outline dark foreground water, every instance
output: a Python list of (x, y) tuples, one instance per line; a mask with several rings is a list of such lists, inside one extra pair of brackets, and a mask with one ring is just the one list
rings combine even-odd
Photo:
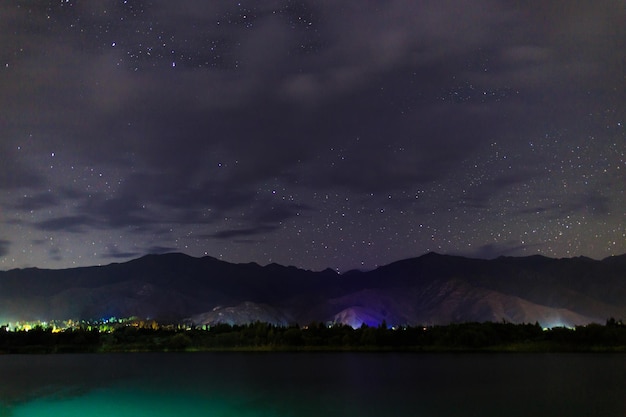
[(55, 416), (61, 417), (108, 416), (124, 417), (275, 416), (482, 416), (569, 416), (626, 416), (626, 356), (618, 354), (450, 354), (328, 353), (211, 353), (169, 354), (19, 355), (0, 356), (0, 416), (24, 417)]

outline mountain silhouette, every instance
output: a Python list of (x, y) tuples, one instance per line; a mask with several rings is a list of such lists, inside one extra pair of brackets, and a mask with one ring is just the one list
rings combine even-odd
[(610, 317), (626, 318), (626, 255), (610, 257), (600, 261), (582, 257), (557, 259), (540, 256), (520, 257), (504, 257), (488, 260), (430, 253), (419, 257), (399, 261), (365, 272), (353, 270), (341, 275), (329, 269), (317, 272), (275, 264), (262, 266), (255, 263), (235, 264), (208, 257), (197, 258), (178, 253), (160, 255), (149, 255), (127, 262), (103, 266), (53, 270), (32, 268), (0, 271), (0, 322), (39, 320), (94, 319), (131, 316), (170, 321), (190, 320), (198, 324), (230, 323), (237, 324), (260, 320), (282, 325), (293, 323), (336, 322), (358, 327), (363, 324), (378, 325), (384, 320), (388, 325), (426, 325), (476, 321), (506, 321), (516, 323), (539, 323), (545, 326), (603, 323)]

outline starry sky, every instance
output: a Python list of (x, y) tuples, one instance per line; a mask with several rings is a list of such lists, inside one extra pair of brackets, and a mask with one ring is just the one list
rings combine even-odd
[(622, 1), (329, 1), (11, 0), (0, 5), (0, 269), (30, 267), (61, 268), (122, 262), (150, 253), (183, 252), (193, 256), (209, 255), (231, 262), (277, 263), (311, 269), (367, 269), (431, 251), (483, 258), (540, 254), (552, 257), (586, 256), (597, 259), (626, 252), (626, 3)]

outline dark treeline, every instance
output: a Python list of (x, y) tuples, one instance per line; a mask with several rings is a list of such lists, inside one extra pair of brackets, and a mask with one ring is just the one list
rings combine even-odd
[(27, 331), (0, 331), (0, 353), (64, 353), (89, 352), (176, 351), (231, 350), (316, 350), (391, 351), (538, 351), (626, 351), (626, 326), (610, 318), (605, 325), (594, 324), (572, 328), (553, 328), (545, 331), (537, 324), (515, 324), (503, 322), (467, 323), (428, 327), (405, 327), (391, 330), (384, 324), (378, 327), (363, 326), (357, 329), (342, 325), (329, 326), (321, 323), (312, 323), (307, 326), (280, 327), (260, 322), (247, 325), (233, 326), (225, 324), (216, 325), (207, 330), (193, 328), (184, 330), (173, 330), (144, 328), (129, 326), (120, 327), (111, 332), (101, 332), (96, 329), (70, 329), (53, 334), (51, 329), (40, 327)]

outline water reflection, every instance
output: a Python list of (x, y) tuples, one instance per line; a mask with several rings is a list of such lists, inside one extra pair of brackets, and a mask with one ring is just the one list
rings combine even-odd
[(214, 353), (210, 354), (124, 354), (100, 355), (0, 356), (0, 417), (75, 416), (201, 416), (384, 416), (547, 416), (626, 415), (626, 404), (622, 396), (626, 389), (626, 359), (625, 355), (549, 354), (524, 355), (383, 354), (338, 353), (334, 354)]

